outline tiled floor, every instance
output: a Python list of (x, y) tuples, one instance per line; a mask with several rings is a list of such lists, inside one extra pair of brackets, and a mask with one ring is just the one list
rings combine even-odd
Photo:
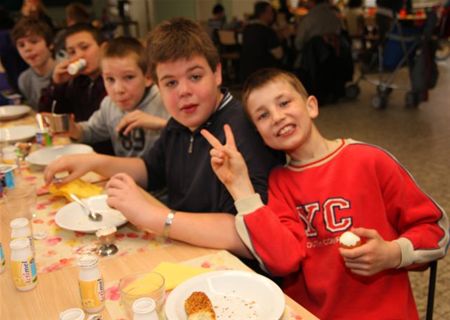
[[(377, 110), (371, 107), (371, 98), (375, 93), (375, 87), (368, 82), (361, 82), (361, 94), (356, 101), (344, 102), (334, 105), (324, 106), (321, 110), (317, 123), (322, 133), (327, 137), (348, 137), (380, 145), (395, 155), (415, 177), (420, 186), (443, 207), (446, 212), (450, 215), (450, 59), (443, 63), (439, 63), (440, 76), (437, 87), (430, 91), (429, 101), (420, 105), (418, 109), (405, 109), (404, 104), (405, 91), (399, 90), (394, 90), (391, 95), (388, 106), (385, 110)], [(435, 300), (434, 319), (450, 319), (450, 258), (448, 254), (444, 260), (439, 261), (438, 268), (438, 276)], [(428, 272), (415, 272), (410, 275), (421, 319), (425, 319), (424, 315), (427, 298), (428, 278)], [(405, 69), (400, 75), (399, 84), (409, 84)]]
[[(347, 137), (379, 145), (394, 154), (397, 158), (414, 176), (419, 185), (444, 208), (446, 212), (450, 215), (450, 59), (439, 64), (440, 77), (437, 85), (430, 93), (428, 102), (421, 103), (417, 109), (406, 109), (404, 105), (405, 89), (394, 90), (391, 94), (387, 108), (383, 110), (376, 110), (371, 105), (371, 99), (376, 91), (375, 86), (365, 81), (360, 82), (361, 94), (355, 101), (343, 102), (322, 107), (316, 123), (324, 136), (330, 138)], [(439, 260), (434, 312), (434, 319), (450, 319), (450, 257), (448, 254), (444, 260)], [(425, 319), (425, 311), (427, 299), (428, 279), (428, 271), (410, 273), (411, 280), (421, 319)], [(409, 84), (407, 70), (401, 70), (395, 83), (404, 86)], [(234, 94), (239, 99), (238, 88)]]

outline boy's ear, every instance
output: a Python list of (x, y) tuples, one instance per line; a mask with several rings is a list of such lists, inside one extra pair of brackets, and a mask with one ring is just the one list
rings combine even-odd
[(149, 87), (154, 83), (152, 78), (148, 73), (144, 75), (145, 79), (145, 83), (146, 87)]
[(221, 86), (222, 82), (222, 67), (221, 63), (218, 63), (216, 67), (216, 69), (214, 73), (215, 77), (215, 80), (217, 87)]
[(103, 50), (105, 50), (105, 48), (107, 45), (107, 41), (103, 41), (99, 46), (102, 53)]
[(306, 107), (310, 116), (312, 119), (316, 118), (319, 114), (319, 106), (318, 101), (316, 97), (311, 95), (306, 99)]

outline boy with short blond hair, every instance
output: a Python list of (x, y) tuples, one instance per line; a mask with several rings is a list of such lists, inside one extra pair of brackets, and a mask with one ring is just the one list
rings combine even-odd
[(51, 51), (52, 47), (53, 33), (52, 29), (46, 23), (35, 18), (22, 17), (15, 25), (11, 32), (11, 36), (16, 47), (19, 53), (24, 60), (30, 67), (19, 75), (18, 81), (18, 85), (21, 92), (24, 96), (27, 102), (33, 109), (37, 110), (42, 91), (49, 86), (55, 64)]
[(160, 98), (159, 91), (147, 74), (147, 61), (144, 46), (135, 38), (119, 37), (106, 43), (102, 51), (101, 64), (102, 74), (108, 96), (104, 98), (98, 110), (85, 122), (72, 123), (69, 133), (70, 137), (84, 143), (90, 144), (107, 140), (111, 140), (113, 145), (115, 155), (126, 157), (136, 156), (145, 157), (159, 136), (161, 130), (165, 125), (169, 117)]
[[(105, 176), (112, 177), (107, 185), (108, 204), (118, 209), (134, 224), (158, 234), (205, 247), (224, 248), (243, 256), (250, 256), (236, 233), (234, 226), (234, 207), (232, 197), (216, 177), (209, 165), (208, 143), (200, 134), (201, 128), (207, 128), (225, 140), (221, 129), (226, 122), (239, 134), (238, 145), (248, 163), (250, 175), (256, 189), (265, 197), (269, 172), (272, 167), (281, 163), (281, 158), (265, 146), (244, 114), (241, 105), (228, 91), (220, 88), (222, 79), (218, 53), (207, 33), (198, 24), (183, 18), (176, 18), (162, 23), (151, 32), (147, 42), (148, 55), (152, 77), (159, 87), (163, 103), (172, 116), (147, 158), (119, 158), (96, 155), (80, 155), (63, 157), (48, 166), (45, 173), (46, 182), (51, 182), (56, 172), (69, 171), (69, 176), (62, 181), (64, 183), (78, 177), (88, 171), (93, 170)], [(153, 205), (135, 183), (151, 191), (167, 186), (168, 190), (168, 207)]]
[[(243, 86), (243, 98), (246, 111), (267, 145), (275, 149), (285, 151), (289, 156), (289, 164), (272, 170), (269, 181), (269, 202), (264, 206), (248, 175), (246, 164), (236, 146), (231, 128), (225, 125), (226, 142), (222, 143), (205, 130), (201, 132), (213, 147), (211, 151), (211, 166), (233, 196), (237, 210), (236, 225), (239, 236), (260, 263), (270, 274), (283, 277), (284, 292), (321, 319), (419, 319), (408, 277), (408, 269), (442, 258), (447, 252), (449, 241), (449, 226), (447, 213), (419, 188), (410, 174), (392, 155), (378, 147), (349, 139), (330, 140), (323, 137), (313, 122), (320, 112), (316, 97), (308, 95), (299, 81), (293, 74), (275, 69), (265, 69), (254, 73)], [(361, 245), (353, 248), (339, 247), (339, 237), (349, 229), (361, 239)]]

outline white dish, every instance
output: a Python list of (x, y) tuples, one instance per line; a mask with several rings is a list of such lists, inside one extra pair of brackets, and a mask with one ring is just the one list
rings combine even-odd
[(16, 119), (26, 115), (27, 114), (32, 110), (29, 106), (21, 105), (11, 105), (9, 106), (1, 106), (0, 109), (0, 121), (3, 121)]
[(11, 143), (22, 141), (26, 141), (30, 140), (34, 138), (36, 133), (36, 129), (34, 126), (26, 125), (19, 125), (21, 126), (17, 126), (8, 128), (4, 128), (0, 129), (0, 142), (4, 142)]
[(92, 153), (93, 151), (92, 147), (84, 144), (69, 144), (67, 145), (62, 145), (49, 147), (45, 147), (36, 151), (31, 153), (26, 159), (29, 163), (34, 164), (32, 165), (46, 166), (60, 156), (64, 155), (73, 154), (77, 154)]
[(69, 230), (90, 233), (92, 233), (103, 227), (119, 227), (127, 222), (126, 218), (117, 210), (110, 208), (106, 202), (107, 195), (101, 195), (83, 199), (83, 200), (90, 209), (101, 214), (103, 216), (102, 221), (93, 221), (89, 219), (87, 214), (79, 204), (75, 202), (72, 202), (59, 209), (55, 217), (55, 222), (60, 227)]
[(184, 282), (175, 288), (168, 296), (165, 306), (165, 313), (168, 320), (186, 320), (187, 318), (184, 307), (185, 300), (195, 291), (203, 291), (210, 299), (213, 305), (218, 320), (276, 320), (281, 318), (285, 308), (285, 302), (284, 295), (280, 288), (271, 280), (256, 273), (240, 271), (226, 270), (207, 273), (192, 278)]

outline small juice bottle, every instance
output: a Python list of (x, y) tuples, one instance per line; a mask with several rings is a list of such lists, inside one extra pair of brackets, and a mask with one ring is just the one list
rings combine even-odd
[(11, 239), (25, 238), (28, 239), (32, 253), (34, 254), (35, 250), (34, 245), (34, 241), (32, 235), (31, 229), (28, 218), (21, 217), (23, 218), (18, 218), (14, 219), (10, 222), (11, 232)]
[(71, 75), (75, 75), (77, 74), (86, 67), (87, 63), (85, 59), (80, 59), (78, 60), (73, 62), (69, 64), (67, 68), (67, 72)]
[(79, 284), (82, 306), (85, 311), (89, 313), (95, 313), (101, 311), (104, 307), (105, 294), (104, 287), (104, 282), (102, 277), (98, 268), (98, 257), (91, 255), (82, 255), (78, 261), (78, 265), (80, 269), (79, 276)]
[(14, 284), (19, 291), (27, 291), (33, 289), (37, 284), (37, 274), (35, 262), (33, 253), (32, 253), (29, 240), (24, 238), (13, 239), (10, 243), (11, 253), (11, 270)]

